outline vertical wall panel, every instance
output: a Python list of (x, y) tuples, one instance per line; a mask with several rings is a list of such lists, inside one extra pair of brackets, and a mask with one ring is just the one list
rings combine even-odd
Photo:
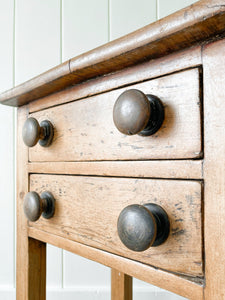
[(135, 30), (148, 24), (155, 21), (157, 17), (157, 13), (156, 0), (132, 0), (134, 1), (126, 0), (110, 0), (110, 41)]
[[(60, 63), (61, 52), (60, 35), (60, 0), (42, 0), (38, 1), (34, 0), (16, 0), (16, 10), (15, 17), (16, 33), (15, 48), (16, 52), (15, 61), (15, 77), (16, 85), (35, 76)], [(62, 265), (62, 250), (48, 245), (47, 254), (47, 284), (54, 287), (61, 287)]]
[(0, 285), (7, 285), (13, 287), (14, 283), (14, 263), (15, 265), (14, 256), (14, 211), (14, 151), (13, 147), (14, 143), (14, 132), (13, 109), (10, 107), (5, 107), (0, 109), (0, 138), (1, 142), (0, 151), (0, 196), (0, 237), (1, 241), (0, 254)]
[(96, 1), (90, 0), (64, 0), (63, 3), (62, 19), (63, 27), (63, 37), (62, 41), (63, 53), (63, 61), (71, 58), (96, 47), (107, 42), (108, 40), (108, 0), (100, 0)]
[[(1, 242), (0, 253), (0, 288), (4, 287), (13, 288), (15, 275), (14, 270), (15, 263), (14, 256), (14, 236), (15, 232), (14, 227), (15, 224), (14, 219), (14, 148), (13, 150), (14, 142), (14, 118), (13, 108), (2, 106), (0, 108), (0, 138), (1, 142), (0, 147), (0, 224), (0, 238)], [(0, 0), (0, 38), (1, 42), (0, 53), (0, 91), (3, 91), (12, 87), (13, 85), (13, 22), (14, 4), (13, 0)]]
[[(1, 42), (0, 53), (0, 92), (2, 92), (7, 89), (11, 88), (13, 85), (13, 21), (14, 5), (14, 1), (12, 0), (4, 1), (6, 0), (0, 0), (0, 38)], [(2, 107), (1, 110), (3, 109)]]
[(192, 4), (193, 3), (198, 1), (196, 0), (175, 0), (171, 1), (165, 0), (157, 0), (158, 2), (158, 17), (159, 19), (164, 17), (170, 14)]
[(16, 84), (21, 83), (35, 76), (60, 63), (60, 0), (16, 0)]

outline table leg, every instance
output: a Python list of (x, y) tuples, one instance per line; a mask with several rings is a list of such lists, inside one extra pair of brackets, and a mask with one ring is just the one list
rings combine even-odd
[(23, 203), (25, 194), (29, 191), (28, 172), (27, 166), (28, 160), (28, 149), (21, 141), (22, 131), (22, 127), (28, 115), (28, 110), (26, 106), (18, 109), (18, 145), (17, 168), (17, 263), (16, 286), (16, 296), (17, 300), (46, 300), (46, 244), (34, 239), (28, 237), (28, 223), (23, 210)]
[(132, 300), (132, 277), (121, 272), (115, 269), (112, 269), (111, 272), (111, 300)]

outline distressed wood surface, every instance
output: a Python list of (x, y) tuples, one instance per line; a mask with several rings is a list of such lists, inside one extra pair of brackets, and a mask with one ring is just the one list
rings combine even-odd
[(100, 263), (107, 266), (123, 272), (133, 277), (135, 277), (164, 289), (165, 289), (178, 294), (191, 300), (203, 300), (203, 284), (202, 280), (198, 280), (198, 283), (194, 281), (197, 278), (188, 278), (184, 277), (168, 272), (162, 270), (133, 260), (91, 247), (56, 235), (51, 234), (33, 227), (29, 227), (29, 236), (44, 242), (46, 242), (74, 253), (81, 256)]
[(128, 35), (76, 57), (21, 85), (0, 95), (0, 102), (9, 105), (16, 106), (20, 106), (39, 98), (73, 85), (97, 76), (108, 74), (144, 61), (161, 57), (168, 54), (200, 43), (210, 38), (219, 34), (224, 33), (225, 23), (225, 10), (224, 1), (220, 0), (203, 0), (154, 23), (146, 26)]
[[(27, 221), (24, 215), (23, 210), (23, 199), (25, 195), (28, 191), (28, 174), (27, 170), (28, 150), (21, 142), (20, 138), (18, 135), (17, 146), (17, 242), (16, 263), (16, 267), (17, 271), (16, 276), (16, 286), (17, 284), (16, 294), (17, 300), (28, 300), (28, 292), (29, 280), (28, 282), (29, 275), (28, 271), (29, 265), (29, 251), (27, 227)], [(28, 112), (26, 107), (18, 109), (18, 134), (22, 133), (22, 125), (25, 121), (27, 117)]]
[[(51, 175), (36, 175), (30, 175), (30, 191), (35, 191), (40, 193), (45, 190), (52, 192), (56, 200), (56, 209), (54, 217), (48, 220), (41, 218), (35, 223), (29, 222), (30, 226), (86, 244), (136, 260), (165, 269), (172, 271), (190, 275), (202, 275), (202, 249), (201, 196), (201, 184), (197, 181), (134, 179), (75, 176)], [(150, 248), (144, 252), (134, 252), (127, 249), (121, 242), (117, 233), (117, 220), (119, 215), (123, 208), (131, 204), (143, 204), (150, 202), (156, 203), (160, 205), (167, 211), (171, 224), (170, 236), (166, 242), (160, 246)]]
[(23, 211), (23, 202), (25, 194), (28, 192), (28, 173), (27, 169), (28, 153), (27, 149), (21, 142), (20, 135), (22, 131), (22, 126), (27, 116), (28, 111), (26, 106), (18, 110), (18, 145), (17, 152), (18, 150), (17, 163), (17, 253), (16, 251), (17, 258), (16, 287), (17, 285), (16, 294), (17, 300), (44, 300), (46, 292), (46, 244), (35, 240), (28, 238), (28, 223)]
[[(79, 56), (1, 95), (0, 102), (18, 107), (29, 102), (29, 111), (40, 120), (48, 117), (55, 125), (55, 140), (50, 148), (44, 149), (37, 146), (29, 151), (30, 164), (27, 164), (28, 150), (21, 144), (20, 133), (28, 108), (22, 108), (19, 112), (19, 124), (17, 214), (17, 300), (45, 299), (46, 263), (46, 242), (106, 265), (113, 268), (112, 286), (119, 286), (113, 297), (125, 296), (126, 287), (130, 286), (126, 276), (134, 276), (192, 300), (201, 299), (208, 300), (225, 298), (224, 254), (225, 246), (223, 235), (225, 209), (224, 138), (224, 75), (225, 60), (223, 55), (225, 46), (224, 40), (204, 46), (208, 41), (221, 38), (225, 32), (225, 3), (221, 0), (205, 0), (118, 40)], [(112, 122), (112, 106), (126, 85), (146, 81), (135, 86), (147, 93), (154, 93), (165, 102), (166, 118), (162, 129), (155, 135), (146, 139), (138, 136), (126, 137), (117, 132)], [(168, 212), (171, 223), (170, 237), (162, 246), (149, 249), (142, 253), (135, 253), (125, 248), (119, 240), (116, 229), (118, 215), (125, 206), (135, 203), (143, 204), (150, 201), (161, 205)], [(50, 220), (41, 219), (28, 227), (22, 209), (23, 196), (28, 190), (28, 172), (41, 174), (30, 174), (30, 189), (39, 192), (50, 189), (56, 198), (56, 215)], [(204, 84), (204, 139), (201, 135), (201, 73), (202, 69)], [(43, 172), (55, 174), (98, 175), (88, 176), (44, 175)], [(121, 178), (122, 177), (157, 177), (162, 179)], [(183, 68), (201, 67), (177, 73)], [(189, 180), (165, 180), (161, 178), (177, 178)], [(202, 182), (189, 179), (204, 179), (204, 194)], [(120, 270), (123, 276), (122, 280), (117, 280)], [(180, 159), (173, 161), (159, 161), (162, 159)], [(121, 177), (101, 178), (100, 175)], [(204, 160), (185, 160), (200, 157)], [(112, 160), (139, 160), (129, 162)], [(67, 105), (56, 106), (63, 103)]]
[[(46, 298), (46, 243), (45, 243), (41, 241), (30, 238), (29, 239), (28, 243), (29, 245), (28, 251), (29, 261), (29, 267), (28, 271), (29, 277), (27, 283), (28, 281), (28, 299), (31, 300), (45, 300)], [(26, 286), (27, 284), (25, 281), (24, 285)]]
[(47, 148), (42, 147), (38, 144), (34, 147), (29, 149), (29, 160), (34, 162), (41, 161), (91, 161), (98, 160), (159, 159), (182, 158), (195, 158), (202, 155), (201, 140), (201, 103), (199, 85), (199, 69), (194, 69), (174, 74), (131, 86), (130, 88), (134, 88), (139, 89), (147, 94), (152, 94), (158, 96), (162, 101), (165, 108), (165, 119), (159, 131), (155, 134), (149, 137), (143, 137), (138, 135), (130, 136), (123, 135), (118, 131), (113, 122), (113, 107), (117, 98), (125, 89), (121, 89), (60, 106), (55, 107), (31, 114), (31, 116), (36, 118), (39, 122), (46, 119), (50, 120), (54, 127), (54, 137), (51, 146)]
[(171, 54), (153, 61), (149, 61), (135, 66), (124, 69), (115, 73), (93, 79), (71, 87), (57, 93), (54, 93), (42, 98), (36, 100), (29, 103), (29, 111), (33, 112), (57, 105), (69, 102), (105, 92), (110, 90), (142, 81), (151, 79), (190, 68), (202, 65), (201, 48), (202, 47), (198, 46), (191, 49), (179, 51), (181, 52)]
[(115, 176), (132, 177), (162, 178), (194, 179), (202, 179), (203, 177), (202, 171), (203, 167), (203, 160), (153, 160), (151, 161), (118, 161), (80, 162), (50, 162), (46, 163), (42, 162), (36, 163), (28, 163), (28, 169), (29, 173), (39, 173), (60, 174), (83, 175)]
[(111, 272), (111, 300), (132, 300), (132, 277), (121, 272), (115, 269), (112, 269)]
[(224, 50), (225, 52), (225, 41), (223, 40), (206, 46), (203, 50), (204, 72), (205, 83), (204, 84), (204, 99), (205, 135), (205, 155), (204, 170), (205, 192), (205, 217), (204, 221), (205, 227), (205, 256), (206, 276), (205, 299), (208, 300), (216, 299), (220, 300), (225, 299), (225, 259), (224, 261), (225, 245), (224, 231), (225, 225), (225, 141), (224, 137), (225, 123), (224, 91), (225, 79), (224, 75), (225, 63)]

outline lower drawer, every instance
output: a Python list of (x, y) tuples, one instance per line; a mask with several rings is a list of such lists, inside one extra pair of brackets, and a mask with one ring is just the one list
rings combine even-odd
[[(29, 225), (44, 231), (70, 239), (94, 247), (154, 266), (170, 271), (194, 276), (203, 275), (202, 256), (202, 229), (201, 206), (201, 192), (202, 186), (200, 181), (140, 179), (77, 176), (57, 175), (40, 175), (32, 174), (30, 177), (30, 191), (35, 191), (38, 193), (48, 190), (53, 194), (56, 200), (54, 216), (50, 219), (45, 219), (42, 217), (36, 222), (29, 222)], [(127, 249), (120, 240), (117, 230), (117, 221), (121, 211), (127, 206), (131, 204), (144, 204), (146, 203), (154, 203), (159, 205), (167, 212), (170, 222), (170, 231), (168, 239), (161, 245), (156, 247), (151, 247), (144, 251), (138, 252)]]

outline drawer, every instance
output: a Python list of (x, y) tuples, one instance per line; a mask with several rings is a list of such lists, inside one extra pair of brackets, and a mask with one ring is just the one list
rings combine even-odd
[[(199, 276), (203, 275), (202, 256), (202, 239), (201, 192), (202, 186), (200, 181), (142, 179), (76, 176), (60, 175), (42, 175), (32, 174), (30, 177), (30, 191), (35, 191), (39, 194), (47, 190), (51, 192), (55, 198), (55, 213), (53, 217), (45, 220), (42, 216), (37, 222), (29, 222), (29, 226), (100, 249), (137, 261), (163, 269), (188, 275)], [(162, 244), (156, 247), (151, 247), (144, 251), (140, 252), (136, 252), (128, 249), (121, 241), (118, 235), (117, 228), (117, 220), (122, 210), (129, 205), (134, 204), (143, 205), (147, 203), (152, 203), (160, 205), (167, 213), (170, 221), (170, 230), (168, 239)]]
[[(108, 160), (132, 160), (165, 159), (196, 158), (202, 156), (201, 129), (201, 109), (199, 68), (192, 69), (162, 77), (105, 93), (33, 113), (31, 116), (35, 118), (40, 122), (46, 119), (51, 121), (54, 127), (54, 136), (53, 141), (50, 147), (41, 147), (38, 143), (36, 146), (29, 149), (29, 160), (34, 162), (41, 161), (85, 161)], [(113, 108), (117, 98), (123, 92), (129, 89), (137, 89), (146, 94), (151, 94), (156, 96), (163, 102), (165, 117), (161, 127), (156, 133), (150, 136), (141, 136), (136, 134), (131, 136), (123, 134), (115, 127), (113, 120)]]

